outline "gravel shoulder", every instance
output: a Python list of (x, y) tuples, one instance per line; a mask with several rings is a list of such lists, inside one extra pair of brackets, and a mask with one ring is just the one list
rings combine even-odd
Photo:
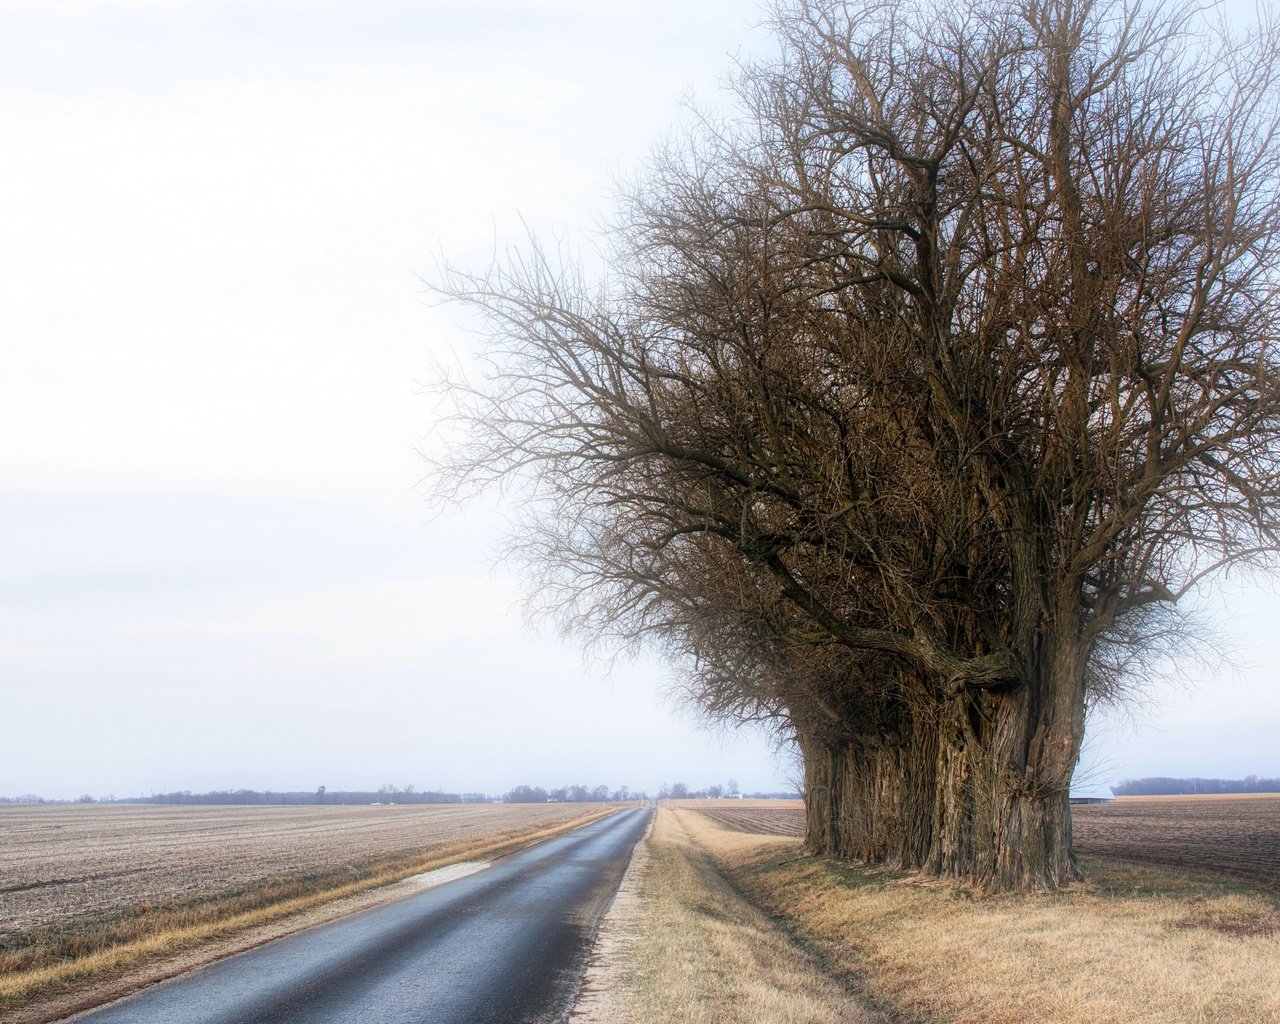
[(633, 850), (631, 858), (618, 889), (601, 922), (571, 1017), (575, 1024), (631, 1024), (625, 969), (643, 924), (643, 895), (649, 872), (649, 845), (656, 815)]

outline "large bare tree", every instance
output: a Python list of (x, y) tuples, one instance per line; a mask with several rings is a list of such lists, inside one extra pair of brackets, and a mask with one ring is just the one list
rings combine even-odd
[(440, 288), (488, 317), (492, 373), (460, 395), (473, 432), (449, 463), (458, 484), (518, 476), (528, 483), (541, 524), (526, 536), (542, 575), (539, 592), (587, 632), (658, 640), (695, 665), (691, 691), (707, 709), (741, 717), (774, 716), (794, 731), (805, 756), (810, 848), (965, 879), (985, 890), (1056, 887), (1074, 878), (1068, 795), (1089, 700), (1118, 686), (1117, 651), (1140, 649), (1167, 628), (1163, 612), (1204, 577), (1240, 561), (1264, 562), (1279, 546), (1280, 365), (1276, 360), (1280, 150), (1276, 133), (1280, 35), (1267, 20), (1245, 40), (1202, 30), (1187, 7), (1067, 0), (845, 3), (814, 0), (779, 8), (780, 60), (743, 69), (737, 81), (745, 117), (665, 156), (623, 207), (607, 284), (596, 287), (531, 250), (485, 274), (449, 273)]

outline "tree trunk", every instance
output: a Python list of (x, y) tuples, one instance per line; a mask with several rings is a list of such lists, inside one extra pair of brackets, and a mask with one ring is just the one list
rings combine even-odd
[(810, 852), (912, 870), (923, 867), (931, 846), (932, 833), (933, 771), (936, 758), (936, 734), (913, 725), (907, 736), (892, 744), (800, 737), (806, 772), (806, 847)]
[(907, 734), (894, 744), (869, 744), (807, 735), (799, 737), (806, 773), (806, 848), (813, 853), (926, 873), (965, 882), (982, 892), (1056, 890), (1081, 878), (1072, 851), (1069, 787), (1083, 735), (1083, 680), (1078, 639), (1069, 629), (1037, 641), (1026, 683), (1005, 693), (961, 691), (936, 708), (913, 707)]
[(1070, 847), (1072, 843), (1068, 772), (1065, 778), (1042, 763), (1019, 763), (1008, 756), (1010, 743), (1026, 739), (1028, 698), (1021, 693), (1002, 696), (994, 713), (1000, 725), (995, 732), (1007, 735), (974, 744), (971, 738), (945, 745), (939, 756), (940, 768), (936, 797), (935, 844), (925, 868), (928, 873), (966, 881), (982, 892), (1054, 890), (1081, 878)]
[(966, 881), (982, 892), (1054, 890), (1081, 879), (1073, 854), (1069, 789), (1083, 735), (1083, 688), (1082, 659), (1077, 638), (1070, 630), (1059, 630), (1038, 642), (1025, 684), (1005, 693), (959, 693), (950, 706), (949, 724), (939, 749), (935, 811), (935, 843), (925, 869), (930, 873)]

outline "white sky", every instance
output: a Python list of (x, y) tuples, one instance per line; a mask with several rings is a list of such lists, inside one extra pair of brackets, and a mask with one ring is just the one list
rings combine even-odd
[[(709, 734), (657, 696), (671, 678), (663, 666), (640, 660), (605, 670), (554, 638), (525, 630), (514, 606), (517, 582), (491, 564), (502, 515), (491, 507), (430, 521), (417, 449), (431, 429), (432, 403), (419, 392), (435, 360), (464, 345), (454, 311), (427, 308), (420, 283), (439, 257), (478, 267), (523, 225), (586, 245), (609, 211), (612, 177), (636, 168), (677, 118), (686, 92), (714, 101), (731, 52), (767, 45), (755, 0), (552, 0), (376, 2), (8, 2), (0, 2), (0, 690), (0, 794), (131, 794), (172, 789), (374, 787), (382, 783), (498, 792), (517, 784), (701, 785), (736, 777), (746, 790), (782, 788), (790, 771), (754, 733)], [(1234, 622), (1242, 668), (1144, 714), (1141, 727), (1113, 726), (1093, 746), (1104, 781), (1150, 774), (1280, 774), (1274, 731), (1280, 721), (1278, 603), (1249, 588), (1225, 598), (1221, 615)]]

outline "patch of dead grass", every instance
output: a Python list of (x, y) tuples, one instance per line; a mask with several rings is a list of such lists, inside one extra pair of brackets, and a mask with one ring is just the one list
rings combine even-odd
[(859, 1006), (840, 985), (765, 915), (736, 892), (685, 828), (683, 813), (661, 808), (649, 839), (634, 936), (627, 943), (621, 975), (626, 994), (623, 1006), (614, 1009), (610, 1024), (726, 1024), (868, 1024), (879, 1019)]
[(1061, 894), (1004, 896), (976, 900), (955, 887), (920, 884), (908, 876), (801, 856), (798, 841), (733, 833), (695, 812), (679, 811), (682, 822), (741, 890), (766, 911), (785, 919), (792, 934), (820, 957), (828, 969), (902, 1021), (941, 1024), (1246, 1024), (1280, 1020), (1280, 907), (1271, 895), (1239, 884), (1094, 857), (1085, 866), (1091, 882)]

